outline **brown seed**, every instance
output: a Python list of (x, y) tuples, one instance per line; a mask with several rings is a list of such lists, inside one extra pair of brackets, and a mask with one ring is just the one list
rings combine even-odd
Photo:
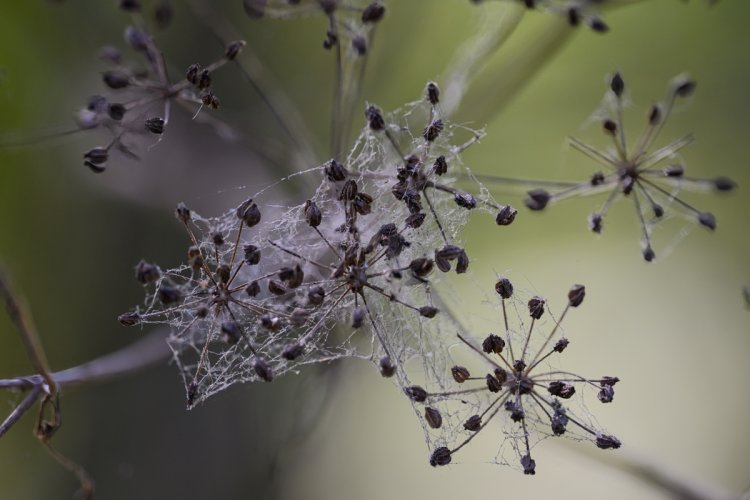
[(451, 368), (451, 372), (454, 380), (458, 383), (463, 383), (470, 378), (470, 372), (465, 367), (461, 366), (455, 366)]
[(425, 407), (425, 419), (430, 427), (434, 429), (439, 429), (442, 425), (442, 417), (440, 413), (437, 409), (430, 407)]

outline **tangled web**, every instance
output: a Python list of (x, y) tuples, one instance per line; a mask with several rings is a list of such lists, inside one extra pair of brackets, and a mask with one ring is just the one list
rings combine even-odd
[[(477, 196), (455, 189), (449, 176), (437, 183), (430, 178), (446, 174), (426, 170), (423, 166), (439, 157), (460, 165), (460, 152), (468, 146), (450, 146), (453, 127), (441, 125), (439, 131), (421, 140), (407, 121), (426, 105), (414, 102), (405, 112), (388, 114), (389, 126), (374, 131), (369, 110), (367, 126), (344, 164), (332, 160), (306, 174), (324, 177), (314, 194), (302, 204), (287, 207), (265, 201), (262, 192), (221, 216), (206, 219), (180, 204), (175, 213), (191, 240), (185, 264), (167, 270), (143, 261), (136, 266), (136, 277), (148, 290), (144, 306), (119, 318), (126, 325), (153, 323), (169, 324), (171, 332), (168, 342), (184, 383), (189, 408), (237, 382), (268, 380), (305, 365), (352, 357), (371, 360), (385, 377), (393, 377), (406, 388), (406, 363), (413, 358), (437, 360), (445, 349), (445, 336), (440, 331), (448, 320), (436, 305), (433, 290), (442, 272), (466, 273), (470, 260), (460, 244), (460, 231), (473, 207), (498, 207), (478, 185)], [(422, 211), (420, 199), (433, 190), (441, 195), (429, 201), (429, 212)], [(432, 124), (435, 120), (436, 102), (428, 104)], [(395, 154), (403, 147), (413, 152), (406, 156)], [(444, 372), (432, 363), (430, 370), (433, 375)], [(395, 186), (407, 185), (402, 194)]]

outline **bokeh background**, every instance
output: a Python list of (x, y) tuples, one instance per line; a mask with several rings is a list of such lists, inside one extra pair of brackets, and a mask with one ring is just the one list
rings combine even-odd
[[(690, 172), (698, 176), (730, 175), (741, 187), (733, 196), (691, 195), (687, 198), (717, 216), (716, 234), (674, 220), (659, 234), (658, 261), (649, 265), (640, 259), (639, 232), (630, 204), (618, 203), (601, 238), (587, 232), (586, 217), (601, 200), (577, 199), (536, 215), (522, 209), (514, 226), (490, 231), (481, 216), (465, 232), (476, 278), (461, 294), (491, 287), (496, 272), (509, 274), (518, 285), (552, 298), (561, 297), (572, 283), (586, 283), (589, 294), (583, 307), (565, 322), (577, 341), (563, 363), (581, 373), (617, 374), (622, 380), (614, 404), (594, 408), (599, 419), (625, 443), (621, 452), (655, 462), (686, 477), (739, 495), (750, 486), (750, 363), (750, 313), (740, 292), (750, 281), (748, 117), (750, 113), (749, 3), (725, 0), (710, 8), (704, 2), (642, 1), (606, 14), (612, 32), (602, 36), (581, 28), (560, 39), (539, 70), (511, 95), (504, 86), (514, 72), (484, 80), (457, 116), (475, 126), (487, 125), (487, 137), (464, 158), (477, 174), (574, 179), (588, 175), (594, 166), (564, 145), (569, 133), (602, 145), (599, 129), (586, 123), (604, 92), (607, 73), (622, 70), (634, 101), (630, 121), (636, 132), (648, 106), (662, 95), (669, 78), (688, 70), (700, 83), (695, 98), (680, 106), (664, 132), (663, 141), (693, 131), (698, 140), (683, 153)], [(53, 441), (58, 448), (85, 466), (96, 480), (99, 498), (283, 498), (304, 499), (397, 498), (665, 498), (665, 493), (600, 461), (604, 457), (581, 444), (549, 439), (534, 451), (539, 473), (533, 478), (488, 463), (497, 444), (488, 433), (451, 468), (432, 469), (413, 410), (397, 389), (365, 364), (346, 363), (261, 385), (234, 387), (187, 413), (178, 373), (165, 364), (111, 383), (65, 390), (63, 398), (64, 425)], [(66, 368), (127, 345), (148, 332), (120, 327), (115, 317), (143, 299), (131, 268), (141, 257), (169, 265), (181, 259), (187, 241), (171, 215), (180, 200), (205, 213), (221, 212), (283, 172), (267, 170), (245, 141), (228, 143), (182, 114), (161, 143), (136, 163), (119, 158), (103, 175), (94, 175), (81, 165), (81, 153), (100, 142), (85, 133), (51, 141), (36, 140), (42, 134), (71, 127), (73, 114), (90, 95), (101, 92), (98, 47), (107, 43), (124, 47), (122, 32), (130, 20), (112, 1), (20, 2), (0, 1), (0, 130), (5, 142), (29, 140), (25, 146), (0, 149), (0, 258), (30, 303), (53, 369)], [(464, 0), (392, 0), (371, 53), (363, 96), (388, 110), (419, 97), (427, 80), (440, 81), (455, 49), (505, 3), (477, 7)], [(299, 108), (323, 161), (326, 155), (333, 58), (320, 48), (326, 25), (322, 16), (286, 22), (249, 20), (238, 1), (211, 2), (218, 16), (234, 22), (264, 65)], [(0, 497), (11, 499), (72, 498), (77, 487), (75, 479), (51, 460), (31, 436), (34, 418), (30, 413), (0, 442)], [(246, 137), (284, 150), (284, 139), (258, 97), (231, 67), (214, 78), (224, 107), (217, 113)], [(176, 74), (191, 63), (211, 61), (222, 49), (185, 3), (175, 1), (175, 22), (157, 38)], [(530, 12), (498, 57), (487, 61), (520, 71), (533, 44), (561, 27), (560, 19)], [(30, 368), (13, 328), (0, 314), (0, 376), (27, 374)], [(0, 394), (0, 406), (9, 412), (21, 395)], [(520, 198), (499, 190), (499, 197), (521, 206)], [(675, 246), (667, 244), (682, 229), (690, 233)]]

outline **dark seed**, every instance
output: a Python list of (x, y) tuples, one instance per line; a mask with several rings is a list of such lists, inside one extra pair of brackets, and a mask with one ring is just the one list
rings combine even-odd
[(621, 97), (624, 91), (625, 85), (624, 81), (620, 73), (616, 72), (613, 76), (610, 82), (610, 87), (612, 91), (618, 98)]
[(556, 396), (560, 397), (564, 399), (568, 399), (575, 394), (575, 387), (568, 383), (558, 381), (554, 381), (549, 384), (548, 389), (549, 393)]
[(149, 263), (141, 259), (135, 267), (135, 276), (137, 281), (142, 284), (147, 284), (155, 281), (159, 279), (161, 275), (160, 269), (154, 264)]
[(451, 451), (446, 447), (440, 447), (435, 449), (430, 458), (430, 465), (434, 467), (437, 466), (443, 466), (448, 465), (451, 461)]
[(180, 290), (172, 286), (164, 284), (159, 288), (158, 293), (158, 297), (161, 302), (166, 305), (172, 304), (180, 301), (182, 299)]
[(463, 425), (466, 430), (473, 432), (475, 432), (481, 429), (481, 417), (478, 415), (474, 415), (465, 421)]
[(248, 199), (237, 208), (236, 215), (240, 219), (249, 227), (253, 227), (259, 223), (261, 219), (261, 212), (258, 206), (252, 199)]
[(136, 312), (127, 312), (118, 316), (118, 321), (124, 326), (133, 326), (139, 324), (141, 320), (141, 316)]
[(374, 1), (365, 8), (362, 13), (361, 19), (363, 23), (375, 23), (381, 20), (385, 13), (385, 8), (379, 1)]
[(578, 307), (583, 301), (585, 297), (585, 286), (576, 284), (572, 287), (568, 293), (568, 297), (570, 306), (574, 307)]
[(244, 259), (247, 265), (256, 265), (260, 262), (261, 258), (261, 250), (257, 246), (250, 244), (246, 244), (244, 247)]
[(465, 367), (461, 366), (455, 366), (451, 368), (451, 373), (454, 380), (458, 383), (463, 383), (470, 378), (470, 372)]
[(259, 283), (256, 281), (251, 281), (247, 286), (245, 290), (248, 296), (253, 297), (257, 296), (260, 292), (261, 291)]
[(424, 306), (419, 309), (419, 311), (420, 315), (427, 318), (434, 318), (435, 316), (439, 311), (437, 308), (430, 306)]
[(613, 401), (614, 393), (614, 388), (610, 385), (604, 385), (599, 392), (597, 396), (601, 403), (609, 403)]
[(562, 353), (566, 348), (569, 344), (569, 340), (565, 338), (560, 338), (556, 343), (553, 349), (553, 351), (560, 353)]
[(496, 292), (504, 299), (509, 299), (513, 294), (513, 286), (511, 282), (506, 278), (502, 277), (496, 282), (495, 287)]
[(443, 175), (447, 173), (448, 165), (445, 156), (441, 156), (437, 157), (434, 163), (432, 168), (434, 173), (439, 176)]
[(163, 133), (165, 128), (165, 122), (163, 118), (159, 117), (153, 117), (145, 120), (145, 128), (150, 132), (159, 135)]
[(516, 209), (509, 205), (504, 205), (499, 211), (497, 215), (495, 220), (497, 225), (502, 226), (507, 226), (513, 223), (516, 217), (517, 213)]
[(273, 373), (271, 367), (264, 361), (259, 358), (255, 360), (253, 367), (256, 374), (259, 378), (267, 382), (271, 382), (273, 379)]
[(296, 342), (286, 345), (282, 351), (282, 357), (287, 360), (293, 360), (301, 356), (304, 352), (304, 347), (300, 342)]
[(599, 434), (596, 438), (596, 446), (601, 449), (617, 449), (621, 447), (621, 443), (615, 436), (609, 435)]
[(716, 230), (716, 220), (714, 215), (708, 212), (704, 212), (699, 214), (698, 215), (698, 222), (702, 225), (706, 227), (711, 230)]
[(439, 89), (437, 85), (433, 82), (428, 82), (426, 89), (427, 97), (430, 104), (434, 106), (439, 103)]
[(544, 306), (546, 301), (542, 297), (535, 296), (530, 299), (528, 303), (529, 312), (531, 317), (535, 319), (539, 319), (544, 313)]
[(385, 129), (385, 122), (381, 112), (377, 107), (373, 106), (369, 106), (366, 110), (365, 115), (369, 125), (370, 129), (374, 131), (379, 131)]
[(227, 45), (225, 51), (225, 55), (228, 60), (234, 60), (240, 53), (245, 46), (246, 42), (242, 40), (238, 40), (232, 42)]
[(535, 471), (536, 465), (535, 461), (528, 455), (524, 455), (521, 459), (521, 464), (523, 467), (525, 475), (535, 475)]
[(502, 384), (491, 374), (486, 374), (486, 384), (489, 391), (493, 393), (499, 393), (502, 389)]
[(430, 427), (434, 429), (439, 429), (442, 425), (442, 417), (440, 413), (437, 409), (430, 407), (425, 407), (425, 419)]
[(551, 199), (551, 195), (546, 190), (540, 189), (536, 189), (528, 192), (527, 197), (524, 201), (525, 206), (530, 209), (534, 211), (539, 211), (545, 209)]
[(396, 368), (393, 364), (390, 358), (386, 354), (379, 359), (379, 366), (380, 372), (382, 377), (388, 378), (392, 377), (396, 373)]
[(501, 354), (505, 346), (505, 342), (499, 335), (489, 334), (484, 340), (482, 344), (482, 348), (485, 353), (489, 354), (493, 353), (497, 354)]
[(427, 397), (427, 393), (422, 387), (414, 385), (416, 386), (411, 386), (406, 388), (405, 393), (412, 401), (420, 403), (426, 401)]

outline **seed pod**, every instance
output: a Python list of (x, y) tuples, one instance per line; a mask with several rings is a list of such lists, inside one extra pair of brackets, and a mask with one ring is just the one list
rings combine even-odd
[(688, 97), (694, 92), (697, 85), (695, 81), (690, 79), (685, 76), (677, 78), (674, 83), (674, 91), (675, 95), (683, 98)]
[(524, 475), (535, 475), (535, 466), (536, 468), (535, 460), (532, 459), (530, 455), (524, 455), (521, 459), (521, 464), (524, 470)]
[(441, 155), (441, 156), (437, 157), (432, 167), (432, 171), (439, 176), (441, 176), (447, 173), (448, 165), (445, 156)]
[(211, 85), (211, 80), (210, 71), (204, 68), (204, 69), (200, 71), (199, 75), (197, 77), (197, 81), (196, 85), (199, 89), (203, 90), (209, 88)]
[(472, 432), (478, 432), (481, 428), (481, 417), (478, 415), (473, 415), (466, 420), (463, 425), (465, 429)]
[(604, 174), (600, 172), (595, 172), (597, 173), (592, 174), (592, 176), (590, 179), (590, 184), (593, 186), (597, 186), (602, 184), (606, 181)]
[(256, 246), (251, 244), (247, 244), (243, 247), (244, 251), (244, 259), (246, 264), (251, 265), (256, 265), (260, 262), (261, 258), (261, 250)]
[(211, 233), (211, 239), (213, 244), (218, 247), (223, 246), (225, 242), (223, 234), (219, 231), (214, 231), (216, 232)]
[(405, 393), (412, 401), (421, 403), (427, 400), (427, 392), (421, 387), (417, 385), (408, 387), (404, 391)]
[(325, 297), (325, 291), (321, 286), (316, 286), (309, 290), (307, 295), (309, 303), (313, 305), (320, 305), (323, 301)]
[(595, 16), (591, 16), (587, 21), (588, 26), (593, 31), (599, 33), (605, 33), (609, 31), (609, 26), (600, 18)]
[(431, 123), (424, 129), (423, 134), (424, 139), (429, 142), (433, 142), (437, 139), (444, 128), (444, 124), (441, 119), (437, 119)]
[(437, 466), (443, 466), (448, 465), (451, 461), (451, 451), (446, 447), (440, 447), (435, 449), (430, 458), (430, 465), (434, 467)]
[(405, 223), (407, 227), (414, 229), (421, 227), (426, 217), (426, 214), (419, 212), (418, 213), (414, 213), (406, 218)]
[(365, 310), (361, 307), (355, 307), (352, 313), (352, 322), (351, 326), (356, 329), (361, 327), (364, 321), (365, 317)]
[(274, 295), (280, 296), (287, 293), (287, 288), (281, 283), (275, 280), (269, 280), (268, 285), (268, 291)]
[(193, 245), (188, 248), (187, 256), (189, 265), (192, 269), (197, 270), (202, 268), (204, 264), (203, 258), (199, 248)]
[(531, 210), (536, 211), (540, 211), (544, 209), (548, 204), (552, 196), (546, 190), (542, 189), (536, 189), (527, 192), (527, 197), (524, 201), (525, 206)]
[(606, 119), (602, 124), (603, 128), (607, 133), (611, 135), (615, 135), (617, 131), (618, 127), (616, 122), (610, 119)]
[(271, 368), (266, 362), (257, 357), (253, 365), (253, 368), (257, 376), (261, 379), (267, 382), (271, 382), (273, 379), (273, 373)]
[(393, 364), (389, 356), (385, 355), (379, 358), (379, 366), (380, 372), (382, 377), (388, 378), (392, 377), (396, 373), (396, 368)]
[(175, 211), (175, 215), (177, 219), (186, 224), (191, 220), (191, 213), (188, 207), (184, 203), (180, 202), (176, 207)]
[(130, 82), (130, 76), (126, 73), (122, 71), (118, 70), (111, 70), (105, 71), (102, 75), (102, 79), (105, 85), (110, 88), (116, 90), (125, 88), (129, 86)]
[(516, 217), (517, 213), (516, 209), (509, 205), (504, 205), (499, 211), (496, 217), (496, 224), (500, 226), (507, 226), (513, 223)]
[(425, 407), (425, 419), (430, 427), (434, 429), (439, 429), (442, 425), (442, 417), (440, 413), (437, 409), (430, 407)]
[(415, 275), (419, 277), (423, 277), (427, 275), (433, 270), (434, 264), (432, 260), (428, 258), (418, 258), (411, 261), (409, 265), (410, 271)]
[(705, 227), (711, 230), (716, 230), (716, 220), (713, 214), (706, 212), (702, 213), (698, 214), (697, 218), (699, 223)]
[(658, 104), (654, 104), (650, 109), (648, 115), (648, 119), (649, 125), (654, 126), (658, 125), (662, 119), (662, 113), (661, 108)]
[(577, 307), (583, 302), (585, 295), (585, 286), (576, 284), (570, 290), (568, 294), (569, 304), (573, 307)]
[(350, 201), (354, 200), (357, 194), (358, 190), (356, 181), (349, 179), (344, 184), (339, 194), (339, 201)]
[(475, 197), (468, 193), (460, 193), (458, 192), (454, 194), (454, 199), (455, 203), (459, 206), (470, 210), (476, 207), (477, 203)]
[(430, 306), (424, 306), (419, 309), (419, 311), (420, 315), (427, 318), (434, 318), (435, 316), (439, 311), (437, 308)]
[(381, 112), (377, 107), (373, 106), (369, 106), (365, 112), (365, 116), (367, 120), (369, 126), (371, 130), (375, 131), (379, 131), (385, 129), (385, 122)]
[(618, 449), (621, 445), (621, 443), (615, 436), (602, 434), (598, 434), (596, 437), (596, 446), (601, 449)]
[(136, 312), (128, 312), (118, 316), (118, 321), (124, 326), (133, 326), (139, 324), (141, 321), (141, 316)]
[(230, 43), (226, 46), (225, 53), (225, 57), (229, 60), (234, 60), (240, 53), (247, 43), (243, 40), (238, 40)]
[(470, 372), (465, 367), (461, 366), (455, 366), (451, 368), (451, 373), (454, 380), (458, 383), (463, 383), (470, 378)]
[(361, 35), (357, 35), (352, 38), (351, 43), (352, 48), (358, 56), (362, 56), (366, 55), (367, 51), (367, 43), (365, 38)]
[(619, 72), (616, 72), (611, 79), (610, 84), (610, 88), (612, 91), (618, 98), (621, 97), (624, 91), (625, 85), (621, 75)]
[(650, 246), (645, 246), (642, 252), (643, 257), (647, 262), (651, 262), (655, 258), (655, 254), (653, 250)]
[(506, 382), (508, 375), (506, 370), (502, 368), (498, 367), (496, 367), (493, 372), (495, 377), (500, 384), (504, 384)]
[(165, 284), (162, 284), (157, 293), (159, 299), (164, 305), (168, 305), (176, 303), (180, 301), (182, 297), (180, 290), (173, 286)]
[(292, 326), (299, 327), (304, 326), (307, 321), (309, 317), (309, 313), (305, 310), (300, 308), (295, 308), (289, 317), (289, 321)]
[(239, 325), (236, 321), (232, 320), (222, 322), (221, 329), (223, 340), (230, 345), (236, 345), (242, 337), (241, 329)]
[(200, 70), (200, 66), (197, 64), (191, 64), (188, 68), (186, 72), (186, 80), (192, 84), (196, 85), (198, 81), (198, 74)]
[(567, 424), (568, 424), (569, 420), (566, 414), (565, 409), (558, 405), (555, 409), (554, 413), (551, 419), (551, 427), (554, 434), (559, 436), (565, 433)]
[(482, 348), (485, 353), (489, 354), (493, 353), (497, 354), (501, 354), (505, 346), (505, 342), (499, 335), (489, 334), (484, 340), (482, 344)]
[(535, 319), (540, 319), (544, 312), (545, 299), (535, 296), (529, 300), (528, 305), (529, 312), (531, 317)]
[(146, 51), (151, 43), (151, 38), (146, 32), (139, 28), (132, 26), (128, 26), (125, 31), (125, 41), (136, 51)]
[(364, 8), (362, 13), (361, 20), (364, 23), (376, 23), (380, 21), (383, 17), (385, 13), (385, 7), (378, 1), (374, 1)]
[(502, 384), (491, 374), (486, 374), (486, 384), (489, 391), (493, 393), (499, 393), (502, 389)]
[(504, 299), (509, 299), (513, 294), (513, 286), (511, 282), (507, 278), (501, 277), (496, 283), (495, 288), (496, 292)]
[(154, 264), (149, 263), (141, 259), (135, 267), (135, 274), (136, 280), (140, 283), (144, 285), (154, 282), (160, 278), (161, 274), (159, 267)]
[(305, 204), (304, 213), (306, 222), (313, 228), (317, 227), (321, 224), (322, 220), (322, 214), (316, 203), (308, 199)]
[(598, 213), (593, 213), (589, 218), (589, 229), (595, 233), (600, 234), (602, 230), (603, 226), (603, 220), (602, 215)]
[(560, 397), (564, 399), (568, 399), (575, 394), (575, 387), (571, 384), (559, 381), (554, 381), (549, 384), (548, 389), (549, 393), (555, 396)]
[(467, 272), (469, 264), (469, 260), (468, 256), (464, 250), (462, 249), (457, 258), (456, 269), (456, 274), (462, 274)]
[(153, 117), (145, 120), (145, 129), (154, 134), (159, 135), (163, 133), (165, 128), (165, 122), (163, 118), (159, 117)]
[(333, 159), (331, 159), (326, 165), (324, 169), (324, 173), (329, 181), (342, 181), (347, 177), (348, 173), (347, 169), (340, 163)]
[(613, 401), (614, 393), (614, 388), (610, 385), (603, 385), (597, 396), (601, 403), (609, 403)]
[(429, 82), (426, 87), (426, 91), (428, 102), (433, 106), (439, 104), (439, 89), (436, 83), (432, 82)]
[(286, 345), (282, 351), (282, 357), (287, 360), (293, 360), (301, 356), (304, 352), (304, 347), (300, 342), (296, 342)]
[(522, 408), (518, 405), (517, 405), (515, 401), (510, 400), (505, 402), (505, 410), (511, 414), (511, 419), (515, 422), (519, 422), (525, 418), (525, 414)]
[(249, 283), (248, 283), (245, 290), (247, 295), (251, 297), (256, 297), (260, 292), (261, 291), (259, 283), (257, 281), (253, 281)]
[(556, 343), (553, 349), (553, 351), (560, 353), (562, 353), (569, 344), (569, 340), (565, 338), (560, 338)]
[(606, 385), (613, 386), (621, 380), (617, 377), (605, 376), (600, 380), (601, 385)]
[(108, 107), (107, 111), (110, 118), (114, 120), (118, 121), (122, 120), (126, 112), (126, 109), (124, 105), (119, 103), (110, 103)]
[(108, 159), (108, 151), (106, 148), (96, 147), (91, 149), (84, 154), (84, 159), (95, 166), (99, 166), (104, 164)]
[(513, 368), (515, 372), (519, 373), (523, 372), (526, 368), (526, 363), (521, 359), (516, 359), (513, 364)]
[(261, 219), (261, 212), (258, 206), (252, 199), (248, 199), (239, 206), (236, 211), (237, 217), (243, 221), (248, 227), (252, 227), (258, 224)]
[(725, 177), (718, 177), (713, 180), (714, 188), (722, 192), (728, 192), (734, 190), (736, 187), (736, 183), (732, 180)]

